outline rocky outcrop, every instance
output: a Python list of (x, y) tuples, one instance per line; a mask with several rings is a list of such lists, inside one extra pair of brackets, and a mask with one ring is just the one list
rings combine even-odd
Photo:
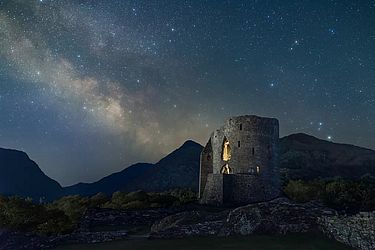
[(112, 209), (94, 208), (87, 210), (81, 220), (78, 231), (85, 232), (95, 231), (97, 227), (98, 228), (112, 226), (116, 227), (121, 226), (125, 226), (129, 227), (139, 225), (150, 225), (156, 221), (174, 213), (178, 213), (172, 209), (155, 209), (133, 210), (118, 210)]
[(155, 223), (151, 228), (151, 238), (181, 238), (189, 236), (204, 236), (217, 235), (222, 227), (227, 216), (229, 211), (218, 212), (216, 213), (212, 213), (201, 211), (191, 211), (189, 212), (184, 212), (169, 216)]
[(285, 234), (291, 232), (306, 232), (316, 229), (318, 225), (318, 217), (325, 215), (331, 215), (335, 213), (334, 210), (327, 209), (318, 203), (312, 202), (301, 204), (294, 203), (285, 198), (281, 198), (268, 202), (264, 202), (256, 204), (252, 204), (234, 209), (230, 213), (223, 227), (220, 232), (220, 234), (225, 236), (234, 235), (247, 235), (255, 233), (274, 233)]
[(326, 235), (354, 248), (366, 250), (371, 250), (375, 249), (375, 211), (370, 213), (359, 213), (359, 214), (350, 216), (340, 215), (328, 217), (327, 216), (319, 218), (319, 222), (321, 229)]
[(153, 224), (150, 237), (155, 238), (181, 238), (191, 236), (225, 236), (240, 235), (263, 234), (276, 234), (297, 233), (315, 231), (320, 231), (329, 237), (357, 249), (366, 250), (375, 250), (375, 212), (369, 213), (360, 213), (356, 215), (339, 215), (335, 210), (329, 209), (316, 202), (310, 202), (302, 204), (293, 202), (285, 198), (279, 198), (272, 201), (246, 205), (232, 210), (227, 210), (220, 212), (194, 211), (178, 213), (167, 217)]
[(208, 235), (226, 236), (235, 235), (249, 235), (255, 233), (277, 233), (284, 234), (290, 232), (306, 232), (318, 228), (318, 217), (323, 216), (334, 215), (336, 211), (325, 208), (319, 204), (313, 202), (302, 204), (297, 204), (292, 202), (285, 198), (280, 198), (272, 201), (253, 204), (237, 208), (228, 212), (214, 213), (195, 211), (181, 213), (167, 217), (156, 223), (152, 226), (151, 237), (162, 238), (181, 237), (195, 235), (205, 236)]
[(170, 215), (178, 213), (182, 211), (192, 209), (188, 207), (177, 207), (175, 208), (157, 208), (153, 209), (131, 210), (118, 210), (112, 209), (94, 208), (88, 209), (81, 220), (79, 227), (77, 231), (84, 232), (94, 232), (101, 228), (106, 227), (117, 227), (125, 226), (128, 228), (136, 226), (146, 225), (150, 226), (156, 221), (166, 217)]

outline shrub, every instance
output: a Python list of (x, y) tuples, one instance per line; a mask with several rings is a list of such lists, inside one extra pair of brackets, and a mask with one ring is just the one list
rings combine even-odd
[(93, 196), (89, 199), (89, 207), (100, 207), (104, 205), (104, 204), (110, 200), (105, 193), (101, 192)]
[(37, 225), (43, 222), (43, 218), (45, 214), (45, 208), (40, 205), (33, 204), (31, 200), (24, 199), (16, 197), (12, 197), (10, 198), (2, 199), (0, 207), (0, 212), (2, 220), (1, 221), (1, 225), (14, 230), (27, 231), (34, 229)]
[(133, 201), (123, 204), (121, 208), (124, 209), (145, 209), (150, 207), (150, 204), (146, 201), (142, 201), (137, 200)]
[(178, 202), (178, 198), (168, 194), (160, 193), (161, 194), (155, 193), (157, 194), (151, 194), (149, 200), (151, 204), (154, 204), (153, 207), (167, 207), (172, 206), (177, 200)]
[(328, 180), (324, 181), (320, 180), (312, 181), (290, 180), (284, 189), (284, 193), (291, 199), (298, 202), (305, 202), (311, 200), (320, 200), (327, 206), (338, 210), (342, 210), (347, 212), (372, 211), (375, 206), (375, 178), (367, 176), (361, 179), (356, 181), (340, 179)]
[(291, 199), (298, 202), (306, 202), (317, 198), (317, 191), (315, 187), (314, 186), (300, 180), (295, 181), (291, 180), (293, 181), (289, 181), (289, 182), (284, 189), (284, 193)]
[(73, 195), (75, 196), (66, 196), (59, 199), (50, 204), (47, 205), (47, 208), (52, 209), (58, 209), (64, 212), (70, 219), (74, 224), (78, 223), (80, 219), (88, 207), (89, 205), (89, 199), (87, 198), (83, 198), (77, 195)]
[(166, 192), (175, 197), (179, 199), (180, 204), (184, 204), (193, 202), (197, 201), (197, 197), (198, 197), (197, 193), (193, 191), (190, 189), (175, 189), (168, 192)]

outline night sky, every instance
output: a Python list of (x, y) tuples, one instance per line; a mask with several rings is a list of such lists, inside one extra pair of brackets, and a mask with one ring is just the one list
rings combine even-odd
[(154, 162), (190, 138), (204, 145), (212, 131), (230, 116), (246, 114), (275, 117), (279, 119), (281, 135), (302, 132), (336, 142), (343, 142), (375, 149), (375, 1), (284, 1), (162, 1), (32, 0), (0, 0), (0, 147), (23, 150), (38, 163), (44, 172), (64, 185), (96, 180), (136, 162)]

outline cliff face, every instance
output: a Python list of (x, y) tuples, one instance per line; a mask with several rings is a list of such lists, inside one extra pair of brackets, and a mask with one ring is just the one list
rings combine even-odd
[(55, 181), (44, 174), (36, 163), (29, 158), (26, 153), (19, 151), (0, 148), (0, 193), (6, 195), (15, 195), (25, 197), (29, 197), (38, 202), (40, 198), (47, 200), (53, 200), (62, 194), (62, 187)]

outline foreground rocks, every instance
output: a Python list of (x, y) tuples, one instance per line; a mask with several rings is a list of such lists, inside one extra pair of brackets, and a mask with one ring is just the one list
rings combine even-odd
[(350, 216), (346, 216), (340, 215), (329, 217), (321, 217), (319, 221), (322, 231), (327, 235), (341, 242), (354, 248), (361, 249), (375, 249), (375, 212), (365, 213), (364, 212), (356, 215)]
[(371, 213), (361, 213), (354, 216), (338, 215), (335, 210), (329, 209), (316, 202), (310, 202), (302, 204), (295, 203), (285, 198), (280, 198), (267, 202), (265, 202), (243, 206), (235, 209), (217, 213), (197, 211), (184, 212), (169, 216), (155, 223), (151, 229), (151, 238), (179, 238), (191, 236), (223, 236), (240, 235), (263, 234), (278, 234), (295, 233), (315, 231), (321, 231), (327, 236), (354, 248), (366, 250), (375, 249), (375, 212)]
[(175, 214), (182, 211), (187, 210), (194, 209), (189, 207), (179, 207), (175, 208), (159, 208), (151, 209), (129, 210), (117, 210), (113, 209), (93, 208), (88, 210), (84, 215), (79, 226), (78, 231), (85, 232), (93, 232), (103, 227), (118, 227), (125, 226), (128, 228), (136, 226), (140, 226), (147, 225), (151, 226), (154, 222), (170, 215)]
[(107, 232), (75, 232), (71, 234), (52, 237), (44, 237), (29, 233), (11, 232), (4, 233), (0, 235), (0, 250), (6, 250), (25, 249), (32, 250), (53, 248), (59, 245), (66, 244), (87, 244), (92, 243), (107, 242), (127, 238), (128, 235), (127, 232), (121, 231)]
[(225, 219), (230, 211), (225, 211), (221, 212), (211, 213), (203, 211), (191, 211), (189, 212), (184, 212), (169, 216), (154, 224), (151, 228), (151, 238), (181, 238), (189, 236), (203, 236), (216, 235), (223, 226)]
[[(135, 227), (142, 226), (150, 227), (154, 222), (172, 214), (175, 214), (184, 210), (189, 210), (195, 207), (179, 207), (177, 208), (161, 208), (137, 210), (121, 210), (94, 208), (86, 211), (78, 227), (72, 234), (48, 237), (39, 236), (31, 233), (13, 232), (0, 229), (0, 250), (31, 249), (46, 249), (55, 247), (64, 244), (81, 244), (107, 242), (116, 240), (125, 239), (129, 237), (128, 231)], [(117, 228), (118, 230), (109, 231), (105, 231), (112, 228)], [(127, 230), (119, 229), (126, 226)]]
[[(349, 216), (345, 215), (339, 215), (336, 211), (327, 208), (316, 202), (310, 202), (302, 204), (295, 203), (285, 198), (279, 198), (274, 200), (255, 204), (251, 204), (233, 209), (216, 209), (200, 206), (194, 206), (164, 209), (130, 210), (93, 209), (87, 211), (76, 231), (68, 235), (52, 237), (43, 237), (26, 233), (11, 232), (4, 230), (0, 230), (0, 250), (17, 249), (42, 249), (51, 248), (62, 244), (97, 243), (129, 238), (129, 234), (134, 227), (145, 226), (146, 230), (151, 227), (149, 238), (181, 238), (195, 236), (214, 236), (223, 237), (235, 235), (268, 234), (279, 234), (307, 232), (319, 230), (326, 235), (354, 248), (366, 250), (375, 248), (375, 212)], [(111, 231), (105, 231), (109, 229), (118, 229)]]
[(183, 237), (194, 235), (204, 236), (211, 235), (223, 236), (238, 235), (249, 235), (255, 233), (274, 233), (285, 234), (291, 232), (304, 232), (311, 231), (318, 228), (318, 218), (325, 215), (334, 215), (336, 211), (325, 208), (317, 203), (312, 202), (303, 204), (292, 203), (287, 198), (281, 198), (268, 202), (264, 202), (240, 207), (230, 211), (226, 211), (218, 213), (211, 213), (199, 211), (184, 212), (167, 217), (154, 224), (151, 229), (151, 237), (158, 238)]
[(247, 235), (255, 233), (275, 233), (282, 234), (298, 232), (306, 232), (314, 230), (318, 227), (318, 217), (325, 215), (333, 215), (335, 211), (324, 207), (317, 203), (311, 202), (303, 204), (294, 203), (285, 198), (280, 198), (269, 202), (264, 202), (256, 204), (252, 204), (237, 208), (230, 212), (223, 227), (220, 231), (219, 235), (227, 236), (234, 235)]

